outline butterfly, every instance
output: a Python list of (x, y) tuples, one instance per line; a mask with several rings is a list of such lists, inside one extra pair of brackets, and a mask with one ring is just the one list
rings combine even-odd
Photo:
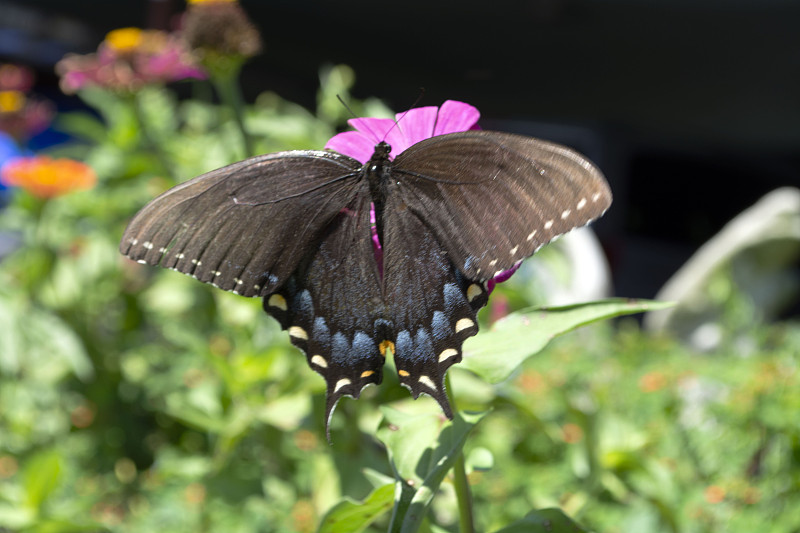
[[(245, 296), (263, 298), (263, 309), (287, 330), (292, 343), (304, 352), (308, 363), (327, 383), (326, 426), (341, 396), (358, 398), (364, 386), (380, 383), (386, 353), (392, 351), (400, 382), (417, 398), (422, 392), (433, 397), (448, 417), (453, 418), (444, 387), (445, 372), (462, 358), (462, 343), (478, 331), (476, 312), (488, 302), (488, 283), (497, 274), (511, 268), (556, 237), (600, 217), (611, 204), (611, 191), (601, 172), (581, 154), (560, 145), (515, 134), (486, 131), (469, 131), (433, 136), (414, 144), (391, 160), (391, 145), (379, 141), (367, 163), (333, 151), (288, 151), (254, 157), (201, 175), (175, 187), (150, 202), (132, 219), (122, 238), (120, 252), (134, 261), (173, 269), (225, 290)], [(381, 257), (373, 239), (379, 240)]]

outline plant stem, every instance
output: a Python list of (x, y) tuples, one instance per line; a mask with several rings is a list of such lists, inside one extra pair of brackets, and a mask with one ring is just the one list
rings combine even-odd
[(171, 178), (173, 182), (177, 183), (179, 179), (171, 163), (169, 158), (162, 148), (162, 144), (158, 140), (154, 138), (151, 131), (145, 114), (141, 104), (139, 92), (131, 96), (131, 104), (144, 142), (145, 148), (153, 153), (158, 161), (164, 172)]
[[(453, 467), (454, 479), (453, 481), (459, 509), (459, 529), (460, 533), (474, 533), (475, 529), (473, 517), (473, 505), (471, 493), (466, 472), (466, 467), (464, 453), (462, 448), (457, 457)], [(449, 374), (445, 376), (448, 397), (453, 411), (457, 413), (457, 409), (455, 405)]]
[(246, 158), (256, 155), (254, 149), (252, 138), (246, 130), (244, 122), (244, 102), (238, 82), (238, 69), (233, 72), (212, 76), (212, 81), (220, 97), (221, 102), (232, 110), (235, 122), (241, 134)]

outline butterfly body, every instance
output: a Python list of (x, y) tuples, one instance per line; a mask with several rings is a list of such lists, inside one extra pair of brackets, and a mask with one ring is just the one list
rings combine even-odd
[(387, 350), (393, 353), (400, 381), (416, 397), (423, 392), (435, 398), (447, 416), (452, 416), (443, 385), (446, 369), (461, 360), (463, 341), (478, 332), (476, 313), (488, 300), (487, 282), (500, 272), (511, 268), (555, 237), (601, 216), (612, 200), (603, 176), (587, 159), (562, 146), (527, 137), (487, 131), (470, 131), (432, 137), (411, 146), (392, 160), (388, 143), (380, 142), (365, 165), (342, 154), (320, 151), (295, 151), (260, 156), (204, 174), (164, 193), (142, 209), (127, 227), (120, 251), (136, 261), (172, 268), (238, 294), (263, 297), (264, 309), (288, 331), (291, 341), (305, 353), (310, 366), (327, 380), (327, 419), (342, 395), (358, 397), (364, 386), (380, 383)]

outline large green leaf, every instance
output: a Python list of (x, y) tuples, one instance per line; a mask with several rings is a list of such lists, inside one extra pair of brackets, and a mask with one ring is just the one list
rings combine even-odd
[(62, 476), (62, 457), (56, 450), (45, 450), (34, 455), (26, 462), (23, 477), (23, 483), (25, 494), (25, 502), (27, 507), (38, 512), (45, 501), (56, 488)]
[(0, 341), (0, 373), (14, 374), (24, 369), (34, 375), (43, 383), (55, 383), (71, 372), (82, 380), (89, 380), (94, 374), (92, 363), (80, 338), (70, 326), (54, 313), (46, 309), (34, 306), (21, 295), (0, 292), (0, 324), (4, 325)]
[(558, 307), (529, 309), (514, 313), (497, 322), (492, 329), (468, 340), (464, 347), (464, 359), (460, 366), (474, 372), (489, 383), (497, 383), (506, 379), (524, 360), (540, 351), (555, 337), (584, 325), (613, 317), (666, 308), (671, 303), (640, 300), (618, 299), (610, 299), (595, 302)]
[(390, 483), (374, 489), (362, 503), (346, 498), (329, 510), (323, 518), (318, 529), (318, 533), (359, 533), (363, 531), (376, 519), (390, 510), (394, 501), (395, 483)]
[(387, 447), (395, 476), (398, 482), (395, 494), (395, 501), (390, 532), (411, 533), (417, 531), (422, 523), (431, 502), (446, 474), (452, 467), (461, 452), (468, 433), (486, 413), (458, 413), (453, 421), (443, 421), (441, 416), (432, 414), (412, 415), (385, 407), (382, 408), (387, 425), (379, 430), (378, 437)]
[(587, 531), (579, 526), (568, 517), (559, 509), (544, 509), (530, 512), (522, 519), (495, 532), (496, 533), (584, 533)]

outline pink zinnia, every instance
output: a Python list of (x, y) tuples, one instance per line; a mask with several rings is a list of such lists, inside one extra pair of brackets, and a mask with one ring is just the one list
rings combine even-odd
[(481, 129), (476, 125), (481, 113), (473, 106), (462, 102), (447, 100), (439, 107), (431, 106), (412, 109), (405, 112), (396, 114), (396, 119), (368, 118), (349, 119), (348, 123), (356, 130), (337, 134), (329, 140), (325, 147), (354, 158), (365, 164), (372, 155), (376, 144), (385, 140), (391, 147), (390, 159), (418, 142), (434, 136), (476, 129)]
[(70, 94), (88, 86), (95, 86), (120, 91), (135, 91), (148, 84), (167, 83), (188, 78), (205, 79), (205, 73), (195, 65), (193, 59), (180, 40), (174, 36), (158, 30), (142, 30), (138, 28), (122, 28), (109, 32), (96, 53), (84, 55), (69, 54), (56, 64), (56, 71), (61, 77), (60, 85), (63, 92)]

